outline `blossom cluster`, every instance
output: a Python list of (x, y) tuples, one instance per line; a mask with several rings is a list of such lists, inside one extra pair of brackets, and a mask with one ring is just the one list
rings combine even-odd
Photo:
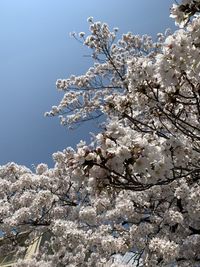
[(177, 26), (178, 24), (181, 28), (182, 27), (187, 24), (190, 19), (195, 13), (200, 12), (200, 1), (198, 0), (182, 0), (180, 4), (173, 4), (172, 8), (171, 9), (171, 14), (170, 16), (175, 19)]

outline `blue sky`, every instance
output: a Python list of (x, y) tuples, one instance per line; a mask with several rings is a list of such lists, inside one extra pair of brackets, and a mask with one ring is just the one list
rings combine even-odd
[(169, 17), (169, 9), (173, 2), (172, 0), (72, 0), (0, 0), (0, 85), (0, 166), (11, 161), (31, 167), (32, 163), (36, 165), (41, 162), (45, 162), (50, 166), (54, 166), (51, 156), (53, 152), (63, 149), (68, 146), (74, 147), (80, 139), (90, 141), (90, 132), (98, 131), (97, 123), (91, 122), (83, 125), (75, 130), (68, 130), (60, 125), (58, 118), (45, 118), (43, 115), (45, 111), (49, 111), (52, 105), (58, 104), (63, 95), (56, 90), (55, 83), (58, 78), (66, 78), (72, 74), (79, 75), (84, 73), (90, 65), (90, 60), (83, 55), (90, 54), (88, 50), (69, 36), (69, 32), (87, 31), (88, 27), (87, 18), (92, 15), (95, 20), (107, 22), (112, 27), (119, 27), (121, 34), (131, 30), (134, 34), (146, 34), (154, 35), (158, 32), (164, 32), (166, 28), (174, 28), (174, 22)]

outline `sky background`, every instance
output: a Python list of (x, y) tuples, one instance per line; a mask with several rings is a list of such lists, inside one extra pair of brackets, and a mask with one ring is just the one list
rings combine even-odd
[(69, 33), (74, 31), (78, 32), (82, 31), (87, 32), (88, 27), (87, 18), (93, 16), (94, 20), (106, 22), (112, 27), (120, 27), (119, 35), (131, 31), (135, 34), (147, 34), (155, 36), (157, 32), (164, 32), (166, 28), (175, 29), (173, 20), (169, 18), (169, 9), (173, 2), (173, 0), (72, 0), (0, 0), (0, 118), (0, 166), (12, 161), (30, 167), (44, 161), (52, 168), (53, 164), (51, 154), (68, 146), (75, 147), (80, 139), (90, 141), (90, 132), (98, 131), (97, 123), (93, 122), (84, 124), (75, 130), (69, 130), (59, 124), (59, 118), (44, 118), (44, 112), (50, 110), (52, 105), (57, 105), (64, 94), (57, 91), (55, 83), (58, 78), (66, 78), (72, 74), (78, 75), (83, 74), (91, 64), (91, 60), (83, 55), (89, 55), (89, 50), (70, 37)]

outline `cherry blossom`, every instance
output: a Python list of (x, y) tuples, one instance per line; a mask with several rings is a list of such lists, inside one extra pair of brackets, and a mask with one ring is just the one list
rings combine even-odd
[[(81, 140), (76, 148), (67, 148), (52, 155), (55, 163), (53, 169), (42, 163), (35, 167), (34, 171), (14, 163), (9, 163), (0, 167), (0, 218), (3, 240), (0, 246), (0, 253), (5, 256), (7, 252), (13, 250), (18, 260), (15, 266), (98, 266), (128, 266), (121, 259), (130, 252), (133, 258), (131, 266), (179, 266), (199, 266), (200, 262), (199, 246), (200, 242), (200, 186), (199, 182), (200, 168), (199, 156), (200, 150), (200, 76), (200, 18), (198, 13), (200, 9), (200, 1), (184, 0), (180, 4), (172, 5), (171, 15), (179, 27), (173, 34), (168, 30), (163, 34), (159, 32), (155, 41), (148, 35), (138, 36), (129, 32), (118, 39), (116, 27), (111, 31), (106, 23), (96, 22), (92, 17), (88, 18), (90, 33), (89, 37), (83, 32), (72, 35), (90, 49), (94, 64), (85, 74), (57, 80), (56, 86), (64, 95), (60, 103), (47, 112), (46, 116), (58, 116), (62, 125), (72, 127), (84, 121), (104, 116), (105, 121), (100, 132), (94, 136), (90, 145)], [(49, 236), (39, 251), (29, 260), (23, 260), (24, 251), (37, 237)], [(23, 244), (18, 241), (21, 232), (27, 232), (27, 239)]]

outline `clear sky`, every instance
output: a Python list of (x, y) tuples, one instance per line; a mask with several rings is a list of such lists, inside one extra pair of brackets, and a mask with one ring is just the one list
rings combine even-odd
[(51, 156), (53, 152), (63, 149), (68, 146), (74, 147), (80, 139), (90, 140), (89, 132), (97, 131), (97, 124), (93, 123), (84, 124), (76, 130), (68, 130), (59, 124), (58, 118), (47, 118), (43, 117), (44, 112), (50, 110), (52, 105), (58, 104), (63, 95), (56, 90), (55, 83), (58, 78), (66, 78), (72, 74), (79, 75), (84, 73), (89, 66), (90, 60), (85, 55), (90, 53), (73, 39), (69, 37), (69, 32), (74, 31), (78, 32), (83, 31), (87, 32), (88, 27), (87, 18), (92, 15), (95, 20), (106, 22), (112, 27), (120, 27), (120, 33), (131, 31), (135, 34), (146, 34), (154, 35), (158, 32), (164, 32), (166, 28), (174, 28), (174, 22), (169, 17), (169, 9), (174, 0), (16, 0), (0, 0), (0, 108), (0, 166), (11, 161), (31, 167), (32, 163), (36, 165), (40, 162), (44, 162), (53, 167)]

